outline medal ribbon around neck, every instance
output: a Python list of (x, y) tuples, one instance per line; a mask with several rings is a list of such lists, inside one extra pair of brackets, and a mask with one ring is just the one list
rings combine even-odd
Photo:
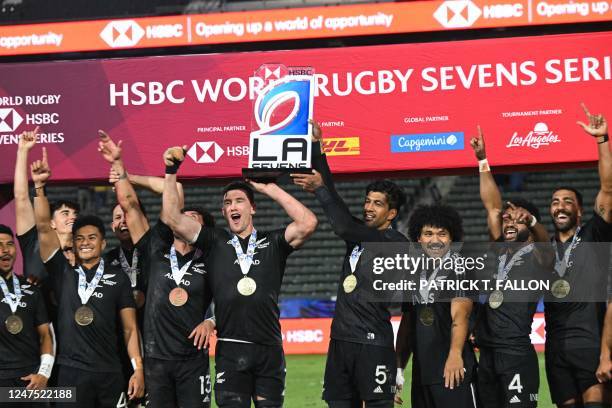
[(423, 304), (427, 304), (429, 296), (431, 282), (433, 282), (437, 276), (438, 273), (446, 259), (450, 258), (450, 253), (451, 255), (450, 249), (442, 259), (439, 267), (435, 269), (428, 279), (426, 277), (426, 270), (424, 269), (421, 270), (420, 277), (421, 280), (427, 280), (427, 287), (425, 288), (419, 289), (419, 293)]
[(525, 246), (516, 252), (514, 254), (508, 263), (506, 265), (507, 253), (499, 257), (499, 261), (497, 279), (504, 281), (506, 280), (511, 269), (516, 262), (524, 255), (531, 252), (534, 248), (534, 243)]
[(365, 248), (360, 248), (360, 246), (358, 243), (353, 249), (350, 255), (349, 259), (349, 263), (351, 271), (351, 274), (354, 274), (356, 270), (357, 264), (359, 260), (361, 255)]
[(131, 283), (131, 288), (136, 287), (137, 281), (138, 254), (138, 249), (134, 248), (132, 257), (132, 261), (131, 266), (128, 262), (124, 252), (120, 246), (119, 251), (119, 258), (122, 270), (127, 274), (129, 278)]
[(174, 245), (171, 246), (169, 257), (171, 270), (172, 272), (172, 276), (177, 286), (180, 286), (182, 279), (186, 273), (190, 266), (193, 261), (201, 256), (200, 252), (197, 248), (191, 260), (184, 264), (182, 268), (179, 269), (178, 264), (176, 249)]
[(94, 276), (91, 282), (87, 283), (86, 275), (81, 265), (75, 270), (79, 274), (78, 289), (78, 294), (80, 298), (83, 305), (85, 305), (94, 292), (103, 275), (104, 269), (104, 261), (101, 257), (98, 267)]
[[(569, 246), (565, 250), (563, 258), (560, 259), (558, 252), (556, 247), (555, 250), (555, 258), (556, 258), (554, 270), (558, 273), (559, 277), (563, 278), (567, 271), (570, 265), (569, 260), (571, 253), (578, 243), (579, 239), (578, 235), (581, 229), (580, 225), (576, 230), (571, 242)], [(554, 237), (553, 240), (554, 243)]]
[(248, 241), (248, 245), (246, 255), (243, 251), (238, 236), (234, 235), (230, 242), (233, 246), (235, 250), (242, 274), (245, 276), (247, 275), (253, 262), (255, 250), (256, 248), (257, 232), (254, 228)]
[(14, 293), (10, 293), (9, 289), (4, 278), (0, 276), (0, 287), (4, 295), (4, 298), (8, 304), (13, 314), (15, 313), (19, 305), (19, 303), (22, 297), (21, 287), (16, 276), (13, 276), (13, 283)]

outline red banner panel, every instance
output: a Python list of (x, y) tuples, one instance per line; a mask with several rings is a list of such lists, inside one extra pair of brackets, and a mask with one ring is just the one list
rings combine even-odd
[(608, 21), (612, 20), (612, 8), (608, 0), (584, 0), (577, 2), (570, 0), (457, 0), (435, 1), (430, 0), (401, 3), (383, 3), (302, 8), (262, 10), (239, 12), (137, 18), (117, 20), (101, 20), (6, 26), (0, 26), (0, 55), (38, 54), (83, 51), (100, 51), (117, 49), (163, 47), (265, 41), (389, 34), (468, 29)]
[(328, 49), (160, 57), (0, 65), (0, 143), (4, 159), (0, 163), (0, 183), (11, 183), (18, 135), (21, 131), (41, 125), (40, 144), (47, 146), (55, 180), (106, 180), (109, 168), (96, 151), (98, 128), (123, 141), (125, 159), (130, 173), (163, 174), (162, 153), (170, 145), (186, 145), (190, 153), (179, 174), (184, 177), (237, 177), (247, 164), (253, 100), (262, 84), (252, 73), (263, 63), (279, 63), (288, 66), (313, 66), (316, 72), (315, 117), (324, 129), (324, 150), (328, 152), (333, 170), (340, 173), (443, 171), (450, 172), (477, 166), (468, 142), (479, 123), (485, 131), (489, 160), (493, 166), (518, 167), (541, 165), (562, 167), (567, 163), (588, 163), (597, 160), (596, 144), (575, 123), (584, 116), (579, 104), (583, 100), (592, 111), (610, 114), (612, 67), (612, 32), (585, 34)]

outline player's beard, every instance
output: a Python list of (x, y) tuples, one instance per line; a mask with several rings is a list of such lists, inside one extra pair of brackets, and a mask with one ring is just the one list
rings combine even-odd
[[(576, 212), (558, 211), (553, 215), (553, 222), (556, 231), (561, 232), (566, 232), (577, 226), (578, 221)], [(565, 214), (569, 220), (564, 223), (557, 223), (556, 218), (559, 213)]]

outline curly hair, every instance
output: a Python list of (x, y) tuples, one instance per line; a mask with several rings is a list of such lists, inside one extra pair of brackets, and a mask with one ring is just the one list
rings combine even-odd
[(462, 240), (464, 234), (462, 217), (459, 214), (452, 206), (436, 204), (434, 205), (423, 205), (416, 208), (409, 219), (409, 237), (413, 242), (417, 242), (424, 226), (430, 226), (438, 228), (443, 228), (449, 231), (452, 240), (457, 242)]

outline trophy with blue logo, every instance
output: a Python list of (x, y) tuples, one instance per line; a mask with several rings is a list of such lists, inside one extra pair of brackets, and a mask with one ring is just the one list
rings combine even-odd
[(274, 181), (284, 174), (311, 172), (311, 144), (312, 126), (308, 119), (312, 119), (314, 96), (314, 70), (309, 67), (286, 67), (280, 64), (264, 64), (254, 73), (262, 87), (253, 103), (253, 116), (248, 169), (243, 167), (243, 177), (259, 181)]

